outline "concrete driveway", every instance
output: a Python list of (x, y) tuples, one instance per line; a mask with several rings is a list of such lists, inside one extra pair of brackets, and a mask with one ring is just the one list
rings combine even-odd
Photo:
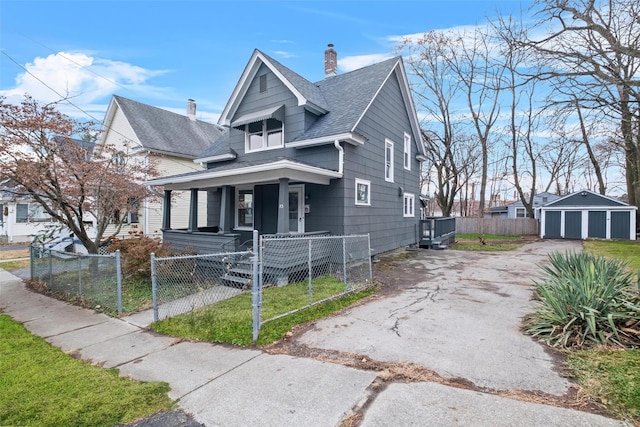
[[(287, 346), (288, 354), (311, 355), (324, 359), (349, 360), (354, 367), (387, 369), (392, 378), (421, 382), (425, 380), (464, 389), (513, 396), (524, 401), (541, 401), (548, 404), (562, 406), (571, 401), (569, 395), (576, 391), (562, 373), (562, 365), (558, 356), (519, 330), (522, 317), (531, 311), (534, 303), (531, 299), (534, 280), (540, 277), (540, 264), (547, 261), (549, 252), (582, 251), (581, 242), (550, 240), (530, 243), (517, 250), (505, 252), (431, 251), (419, 250), (407, 257), (400, 253), (381, 262), (377, 269), (377, 277), (387, 284), (378, 297), (340, 314), (317, 322), (309, 328), (291, 337)], [(386, 410), (407, 412), (405, 405), (392, 405)], [(374, 400), (385, 399), (381, 396), (373, 396)]]

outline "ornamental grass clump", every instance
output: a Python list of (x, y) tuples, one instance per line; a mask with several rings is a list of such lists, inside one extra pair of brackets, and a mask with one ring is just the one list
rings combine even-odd
[(553, 347), (580, 348), (603, 345), (630, 348), (640, 348), (640, 293), (633, 274), (627, 271), (626, 263), (583, 252), (579, 253), (553, 253), (549, 255), (549, 264), (542, 267), (543, 271), (543, 281), (535, 283), (535, 299), (539, 302), (533, 313), (525, 317), (524, 328), (527, 333), (544, 339)]

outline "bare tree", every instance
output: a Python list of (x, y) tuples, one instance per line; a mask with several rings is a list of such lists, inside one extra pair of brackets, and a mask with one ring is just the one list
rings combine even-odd
[(602, 117), (608, 117), (620, 133), (621, 147), (625, 156), (625, 173), (629, 204), (640, 205), (640, 136), (639, 132), (640, 110), (640, 35), (639, 27), (640, 0), (539, 0), (537, 4), (539, 21), (538, 27), (547, 29), (548, 33), (539, 39), (525, 38), (521, 46), (534, 49), (545, 62), (547, 69), (539, 78), (562, 78), (565, 83), (572, 82), (573, 93), (577, 96), (582, 112), (586, 108), (597, 109)]
[(492, 39), (487, 29), (477, 28), (471, 33), (452, 35), (450, 39), (450, 53), (446, 58), (448, 65), (458, 78), (461, 84), (461, 89), (464, 94), (471, 124), (476, 133), (481, 150), (481, 161), (478, 216), (483, 217), (486, 209), (485, 204), (487, 189), (491, 142), (497, 139), (492, 132), (500, 114), (500, 98), (502, 78), (505, 68), (498, 50), (498, 46)]
[[(20, 105), (13, 105), (0, 98), (0, 178), (10, 180), (15, 184), (15, 192), (32, 197), (49, 215), (76, 235), (90, 253), (97, 253), (100, 244), (106, 239), (105, 232), (109, 225), (114, 224), (116, 234), (127, 215), (142, 199), (151, 195), (142, 183), (146, 178), (155, 175), (155, 168), (143, 160), (110, 146), (102, 146), (96, 151), (92, 150), (92, 145), (82, 144), (72, 136), (96, 133), (92, 123), (83, 123), (66, 116), (57, 111), (54, 104), (41, 105), (31, 97), (26, 96)], [(97, 224), (94, 231), (89, 229), (88, 218)]]
[(471, 175), (469, 171), (477, 172), (476, 168), (470, 166), (477, 161), (470, 146), (475, 139), (470, 139), (461, 129), (462, 116), (460, 106), (456, 107), (455, 103), (460, 99), (462, 86), (452, 67), (452, 55), (454, 43), (450, 37), (438, 32), (432, 31), (424, 34), (417, 40), (406, 39), (398, 49), (409, 53), (407, 61), (409, 72), (415, 77), (412, 81), (412, 89), (419, 108), (423, 115), (423, 138), (429, 159), (434, 172), (434, 182), (437, 188), (435, 198), (444, 216), (450, 216), (457, 195)]

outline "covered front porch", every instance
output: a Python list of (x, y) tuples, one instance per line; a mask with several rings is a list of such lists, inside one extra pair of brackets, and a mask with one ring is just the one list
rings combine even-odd
[[(148, 182), (151, 186), (164, 186), (162, 232), (164, 241), (170, 244), (175, 250), (202, 253), (212, 253), (231, 252), (244, 249), (250, 245), (253, 230), (258, 230), (260, 234), (304, 235), (309, 234), (327, 234), (329, 230), (320, 228), (319, 224), (307, 224), (306, 217), (310, 208), (309, 199), (311, 193), (319, 194), (329, 189), (333, 179), (342, 177), (342, 173), (286, 159), (258, 164), (233, 164), (226, 168), (210, 169), (188, 174), (156, 179)], [(174, 190), (190, 190), (190, 200), (188, 227), (184, 229), (171, 229), (171, 197)], [(204, 190), (207, 194), (207, 224), (198, 224), (198, 197)]]

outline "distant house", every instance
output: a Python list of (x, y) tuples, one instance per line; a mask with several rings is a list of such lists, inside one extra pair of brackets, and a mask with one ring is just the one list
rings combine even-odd
[[(138, 156), (158, 165), (160, 176), (193, 172), (203, 170), (202, 164), (193, 162), (195, 158), (227, 131), (220, 126), (196, 119), (196, 103), (192, 100), (188, 100), (185, 116), (115, 95), (111, 99), (103, 124), (103, 129), (98, 144), (110, 144), (127, 155)], [(148, 235), (160, 235), (162, 223), (162, 197), (138, 201), (139, 211), (130, 213), (119, 234), (125, 234), (129, 231), (141, 231)], [(183, 193), (175, 191), (171, 200), (173, 217), (170, 227), (187, 229), (190, 200), (190, 192)], [(200, 221), (206, 221), (206, 194), (198, 200), (201, 208)]]
[(590, 238), (628, 240), (636, 240), (636, 215), (637, 207), (629, 205), (623, 202), (596, 193), (588, 190), (583, 190), (557, 199), (540, 208), (540, 238), (585, 239)]
[[(539, 208), (562, 197), (558, 195), (551, 193), (545, 192), (540, 193), (536, 193), (533, 198), (534, 218), (538, 219)], [(525, 218), (529, 217), (528, 213), (521, 200), (506, 205), (507, 211), (507, 215), (506, 217), (511, 219), (516, 218)]]
[[(149, 180), (150, 185), (163, 187), (165, 192), (164, 239), (176, 247), (195, 244), (202, 252), (232, 248), (249, 239), (253, 230), (268, 234), (330, 233), (336, 235), (370, 233), (372, 252), (377, 253), (416, 243), (418, 239), (420, 165), (425, 153), (420, 137), (419, 125), (402, 59), (397, 57), (344, 74), (337, 74), (337, 55), (331, 44), (325, 52), (325, 79), (312, 83), (259, 50), (253, 52), (218, 122), (227, 129), (206, 150), (190, 151), (206, 166), (205, 170)], [(174, 191), (190, 191), (191, 199), (188, 230), (175, 230), (173, 224), (174, 208), (167, 202)], [(203, 192), (207, 199), (206, 220), (202, 222), (199, 201)]]
[(42, 206), (31, 198), (27, 196), (16, 195), (14, 186), (10, 181), (6, 181), (0, 184), (0, 242), (10, 243), (29, 242), (33, 239), (33, 236), (42, 232), (49, 227), (56, 224)]
[[(35, 236), (41, 234), (52, 227), (59, 226), (58, 222), (52, 219), (41, 204), (36, 202), (33, 198), (26, 194), (20, 194), (16, 187), (16, 184), (10, 180), (0, 183), (0, 242), (31, 242)], [(94, 148), (94, 142), (71, 138), (71, 141), (79, 145), (85, 151), (88, 157)], [(54, 141), (59, 142), (63, 137), (55, 136)]]

